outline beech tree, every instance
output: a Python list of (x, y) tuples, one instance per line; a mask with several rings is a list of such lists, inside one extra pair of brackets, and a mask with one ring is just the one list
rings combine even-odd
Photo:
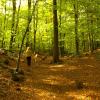
[(74, 2), (74, 7), (75, 19), (75, 38), (76, 50), (76, 54), (79, 55), (79, 44), (78, 31), (78, 15), (79, 17), (78, 10), (78, 1), (76, 0)]
[(13, 43), (15, 40), (15, 24), (16, 24), (15, 20), (16, 16), (15, 17), (16, 13), (16, 0), (12, 0), (13, 8), (12, 20), (11, 31), (11, 36), (10, 41), (9, 50), (12, 50), (13, 44)]
[(56, 63), (59, 61), (59, 53), (58, 40), (58, 25), (57, 12), (57, 1), (55, 0), (53, 0), (53, 19), (54, 33), (54, 43), (53, 56), (53, 62)]

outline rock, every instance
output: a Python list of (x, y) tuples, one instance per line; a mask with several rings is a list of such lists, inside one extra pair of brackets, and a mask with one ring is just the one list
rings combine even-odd
[(12, 80), (18, 82), (23, 82), (25, 78), (23, 72), (18, 73), (20, 72), (12, 72)]
[(75, 81), (76, 88), (79, 89), (83, 89), (84, 87), (84, 85), (82, 81)]
[(4, 64), (8, 65), (9, 64), (9, 60), (7, 59), (5, 59), (4, 62)]

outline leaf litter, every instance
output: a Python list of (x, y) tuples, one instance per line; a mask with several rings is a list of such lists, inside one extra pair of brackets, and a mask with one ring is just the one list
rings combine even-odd
[[(100, 52), (99, 50), (95, 52), (95, 53), (87, 55), (83, 55), (80, 57), (71, 57), (71, 58), (66, 56), (59, 58), (64, 62), (61, 64), (51, 64), (52, 57), (50, 56), (46, 56), (46, 59), (41, 60), (41, 58), (44, 58), (44, 55), (42, 55), (38, 56), (38, 57), (34, 63), (34, 56), (33, 54), (32, 66), (28, 67), (25, 60), (26, 59), (22, 57), (20, 63), (20, 67), (24, 72), (24, 74), (25, 80), (21, 82), (17, 82), (12, 80), (11, 77), (11, 72), (8, 70), (13, 69), (16, 67), (16, 59), (9, 59), (9, 56), (7, 56), (0, 54), (0, 59), (1, 57), (0, 64), (0, 100), (100, 100)], [(10, 63), (4, 63), (5, 59)], [(13, 58), (13, 57), (14, 56), (10, 57)]]

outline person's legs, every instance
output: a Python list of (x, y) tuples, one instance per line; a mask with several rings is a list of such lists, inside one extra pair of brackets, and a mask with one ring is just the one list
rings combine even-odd
[(30, 66), (31, 64), (31, 56), (29, 57), (27, 57), (27, 65)]

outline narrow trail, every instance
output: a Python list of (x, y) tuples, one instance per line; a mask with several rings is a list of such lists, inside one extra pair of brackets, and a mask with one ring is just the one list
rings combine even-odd
[[(64, 60), (62, 64), (50, 64), (51, 57), (49, 57), (45, 60), (41, 62), (35, 62), (37, 63), (32, 62), (32, 66), (27, 66), (25, 62), (22, 61), (20, 65), (22, 70), (23, 68), (25, 76), (25, 81), (23, 82), (15, 82), (11, 80), (10, 79), (10, 75), (8, 71), (7, 73), (7, 69), (2, 76), (4, 77), (5, 75), (7, 83), (6, 81), (5, 85), (7, 85), (3, 88), (2, 92), (5, 88), (6, 93), (5, 91), (3, 94), (0, 94), (1, 99), (0, 100), (100, 100), (100, 61), (97, 56), (98, 55), (89, 55), (91, 56), (76, 57), (70, 58), (64, 57), (60, 59)], [(78, 87), (78, 86), (80, 82), (81, 82), (83, 86), (80, 90)], [(15, 66), (15, 62), (11, 61), (13, 62), (9, 65), (12, 67)]]

